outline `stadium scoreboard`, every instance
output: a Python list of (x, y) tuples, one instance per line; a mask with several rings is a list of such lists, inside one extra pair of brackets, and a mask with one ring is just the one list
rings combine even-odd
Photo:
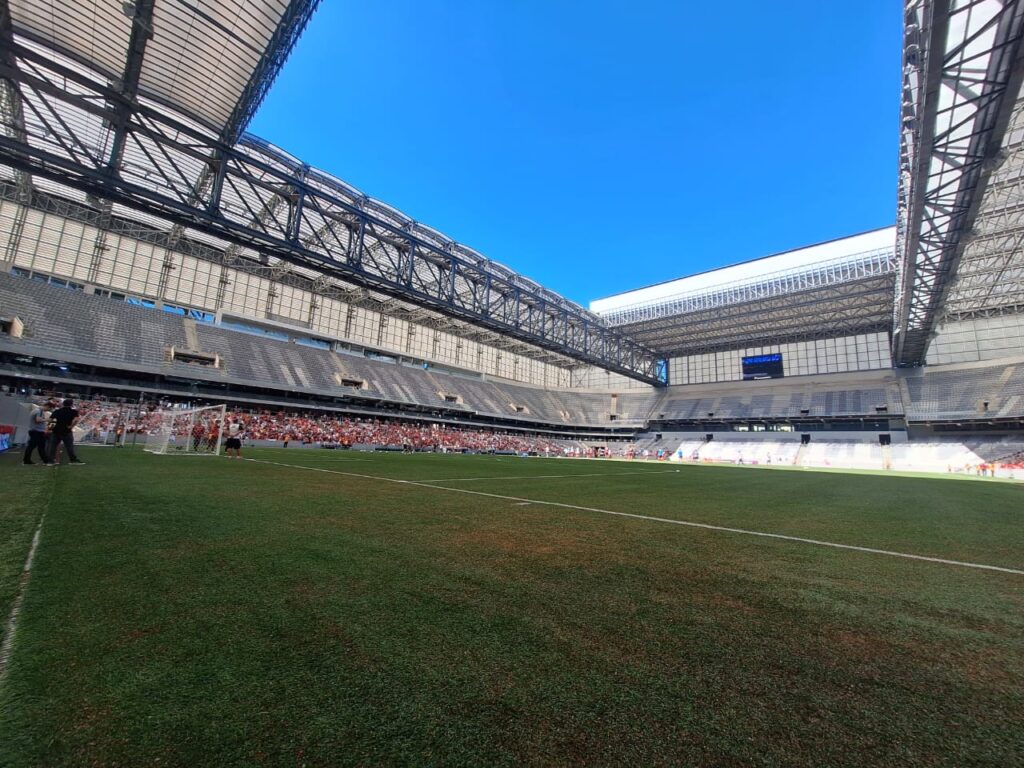
[(771, 378), (780, 378), (784, 376), (783, 365), (783, 357), (781, 353), (774, 353), (754, 356), (742, 357), (742, 372), (744, 380), (749, 380)]

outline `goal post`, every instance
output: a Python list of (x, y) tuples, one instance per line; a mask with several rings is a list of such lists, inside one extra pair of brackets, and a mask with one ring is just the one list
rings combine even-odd
[(128, 423), (133, 415), (131, 406), (124, 403), (103, 403), (97, 406), (90, 407), (78, 421), (72, 430), (76, 444), (96, 446), (123, 446)]
[(226, 412), (224, 404), (190, 409), (166, 409), (150, 415), (149, 420), (156, 422), (147, 436), (144, 450), (159, 455), (218, 455), (222, 444)]

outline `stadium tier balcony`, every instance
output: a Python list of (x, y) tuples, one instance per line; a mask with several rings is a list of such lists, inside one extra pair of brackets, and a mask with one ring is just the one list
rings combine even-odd
[(1003, 363), (993, 364), (970, 364), (919, 369), (908, 374), (905, 379), (909, 400), (907, 415), (909, 420), (918, 421), (968, 420), (1024, 417), (1024, 363)]
[[(705, 385), (671, 388), (660, 410), (666, 420), (730, 420), (813, 417), (874, 416), (883, 408), (885, 413), (893, 415), (902, 414), (903, 408), (897, 390), (882, 386), (838, 388), (821, 377), (802, 377), (783, 380), (773, 380), (769, 385), (758, 382), (731, 383), (726, 385)], [(699, 391), (722, 393), (717, 396), (698, 396)]]
[(163, 364), (165, 347), (169, 345), (186, 346), (185, 330), (180, 318), (131, 306), (127, 303), (88, 295), (79, 290), (56, 287), (39, 281), (16, 277), (0, 272), (0, 310), (21, 317), (24, 327), (21, 339), (10, 340), (28, 350), (46, 350), (80, 358), (84, 357), (140, 366)]
[[(456, 375), (333, 351), (194, 320), (152, 308), (0, 273), (0, 310), (24, 320), (24, 332), (20, 339), (6, 338), (8, 348), (36, 356), (119, 369), (130, 368), (181, 377), (331, 395), (350, 394), (402, 404), (462, 410), (501, 419), (569, 424), (608, 425), (613, 401), (609, 393), (559, 392), (471, 375)], [(628, 398), (629, 410), (615, 415), (638, 425), (658, 395)], [(199, 357), (219, 360), (220, 366), (190, 364), (169, 356), (169, 349), (193, 351)]]
[[(0, 272), (0, 316), (18, 317), (23, 326), (21, 336), (0, 335), (0, 348), (40, 358), (130, 371), (328, 396), (353, 395), (394, 404), (472, 413), (489, 418), (565, 426), (641, 427), (650, 421), (730, 421), (841, 417), (907, 416), (909, 422), (984, 420), (1024, 417), (1024, 360), (891, 371), (876, 371), (743, 382), (674, 386), (661, 391), (609, 392), (549, 389), (490, 378), (482, 374), (448, 372), (322, 348), (314, 345), (246, 332), (130, 303)], [(192, 353), (190, 363), (168, 354), (171, 348)]]

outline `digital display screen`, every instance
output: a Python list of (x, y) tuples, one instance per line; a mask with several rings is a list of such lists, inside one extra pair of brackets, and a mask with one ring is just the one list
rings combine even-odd
[(744, 380), (772, 378), (780, 378), (784, 376), (783, 367), (783, 358), (781, 353), (773, 353), (742, 358), (742, 371)]

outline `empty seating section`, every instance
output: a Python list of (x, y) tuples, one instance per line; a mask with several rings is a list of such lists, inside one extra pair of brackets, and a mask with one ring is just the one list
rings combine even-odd
[(895, 470), (941, 472), (970, 465), (981, 463), (982, 459), (963, 444), (958, 442), (924, 442), (896, 445), (891, 446), (891, 468)]
[(907, 418), (921, 421), (951, 419), (1016, 417), (1024, 415), (1024, 363), (1004, 364), (997, 365), (917, 370), (907, 375), (905, 382), (910, 397)]
[(391, 392), (388, 386), (389, 377), (381, 374), (388, 368), (387, 364), (373, 362), (361, 357), (345, 354), (327, 353), (341, 379), (359, 382), (365, 382), (365, 394), (376, 394), (382, 396), (388, 396)]
[(881, 446), (877, 443), (854, 441), (840, 441), (818, 442), (811, 441), (801, 452), (798, 465), (808, 467), (833, 467), (875, 469), (880, 470), (884, 468), (885, 460)]
[(224, 362), (228, 377), (233, 381), (283, 385), (295, 389), (305, 389), (324, 392), (334, 390), (336, 386), (323, 366), (318, 364), (317, 351), (300, 347), (292, 347), (285, 343), (202, 324), (197, 326), (196, 332), (202, 351), (218, 353)]
[(618, 395), (618, 416), (620, 420), (631, 422), (645, 422), (657, 415), (654, 411), (661, 399), (661, 394), (645, 392), (628, 392)]
[(753, 383), (747, 383), (748, 392), (699, 397), (687, 392), (693, 388), (671, 389), (660, 409), (666, 419), (721, 419), (726, 420), (810, 416), (872, 416), (878, 414), (878, 408), (884, 408), (886, 413), (897, 415), (903, 411), (897, 388), (889, 388), (883, 385), (865, 388), (823, 389), (821, 383), (790, 378), (785, 384), (772, 383), (771, 391), (757, 391)]
[(553, 395), (559, 404), (561, 410), (568, 413), (570, 422), (590, 424), (598, 424), (607, 423), (610, 410), (611, 398), (609, 394), (574, 392), (558, 392)]
[(982, 459), (986, 461), (998, 461), (1024, 452), (1024, 441), (1009, 439), (1001, 440), (964, 440), (965, 446)]
[[(692, 438), (681, 440), (677, 437), (672, 443), (673, 461), (807, 467), (812, 468), (843, 468), (985, 475), (1013, 479), (1024, 479), (1024, 441), (1007, 438), (996, 440), (926, 440), (882, 446), (873, 440), (815, 440), (803, 446), (796, 440), (720, 440), (704, 441)], [(637, 443), (638, 451), (650, 444), (643, 441)]]
[(651, 451), (668, 448), (668, 444), (664, 437), (660, 437), (652, 434), (647, 434), (639, 437), (633, 444), (634, 450), (639, 454), (646, 450)]
[(699, 459), (700, 450), (706, 443), (702, 440), (691, 439), (679, 442), (678, 437), (675, 442), (670, 446), (672, 451), (672, 458), (686, 460)]
[(684, 433), (665, 432), (663, 433), (648, 433), (640, 435), (633, 443), (631, 447), (637, 456), (642, 456), (642, 452), (646, 450), (655, 455), (659, 449), (672, 455), (676, 454), (682, 442), (693, 442), (694, 446), (700, 446), (704, 441), (687, 441)]
[(1000, 461), (1024, 451), (1024, 442), (1017, 440), (993, 440), (985, 441), (968, 439), (963, 441), (920, 441), (892, 446), (891, 469), (898, 470), (941, 472), (975, 472), (979, 465)]
[(714, 440), (706, 443), (701, 443), (695, 448), (691, 448), (689, 444), (680, 447), (683, 451), (683, 461), (690, 459), (696, 450), (699, 461), (769, 465), (792, 465), (800, 445), (798, 441), (782, 441), (760, 440), (743, 441), (733, 440)]
[(126, 303), (87, 295), (79, 291), (61, 288), (0, 272), (0, 314), (19, 316), (25, 327), (21, 343), (30, 347), (38, 347), (59, 352), (66, 356), (94, 358), (132, 365), (163, 364), (165, 345), (185, 345), (185, 334), (181, 318), (132, 306)]
[(1007, 377), (1000, 393), (1002, 400), (1000, 410), (1006, 408), (1017, 414), (1024, 412), (1024, 362), (1013, 366)]
[(509, 402), (505, 405), (505, 414), (510, 411), (525, 416), (539, 416), (550, 421), (562, 421), (560, 404), (545, 390), (522, 387), (515, 387), (509, 386), (499, 390), (501, 396)]

